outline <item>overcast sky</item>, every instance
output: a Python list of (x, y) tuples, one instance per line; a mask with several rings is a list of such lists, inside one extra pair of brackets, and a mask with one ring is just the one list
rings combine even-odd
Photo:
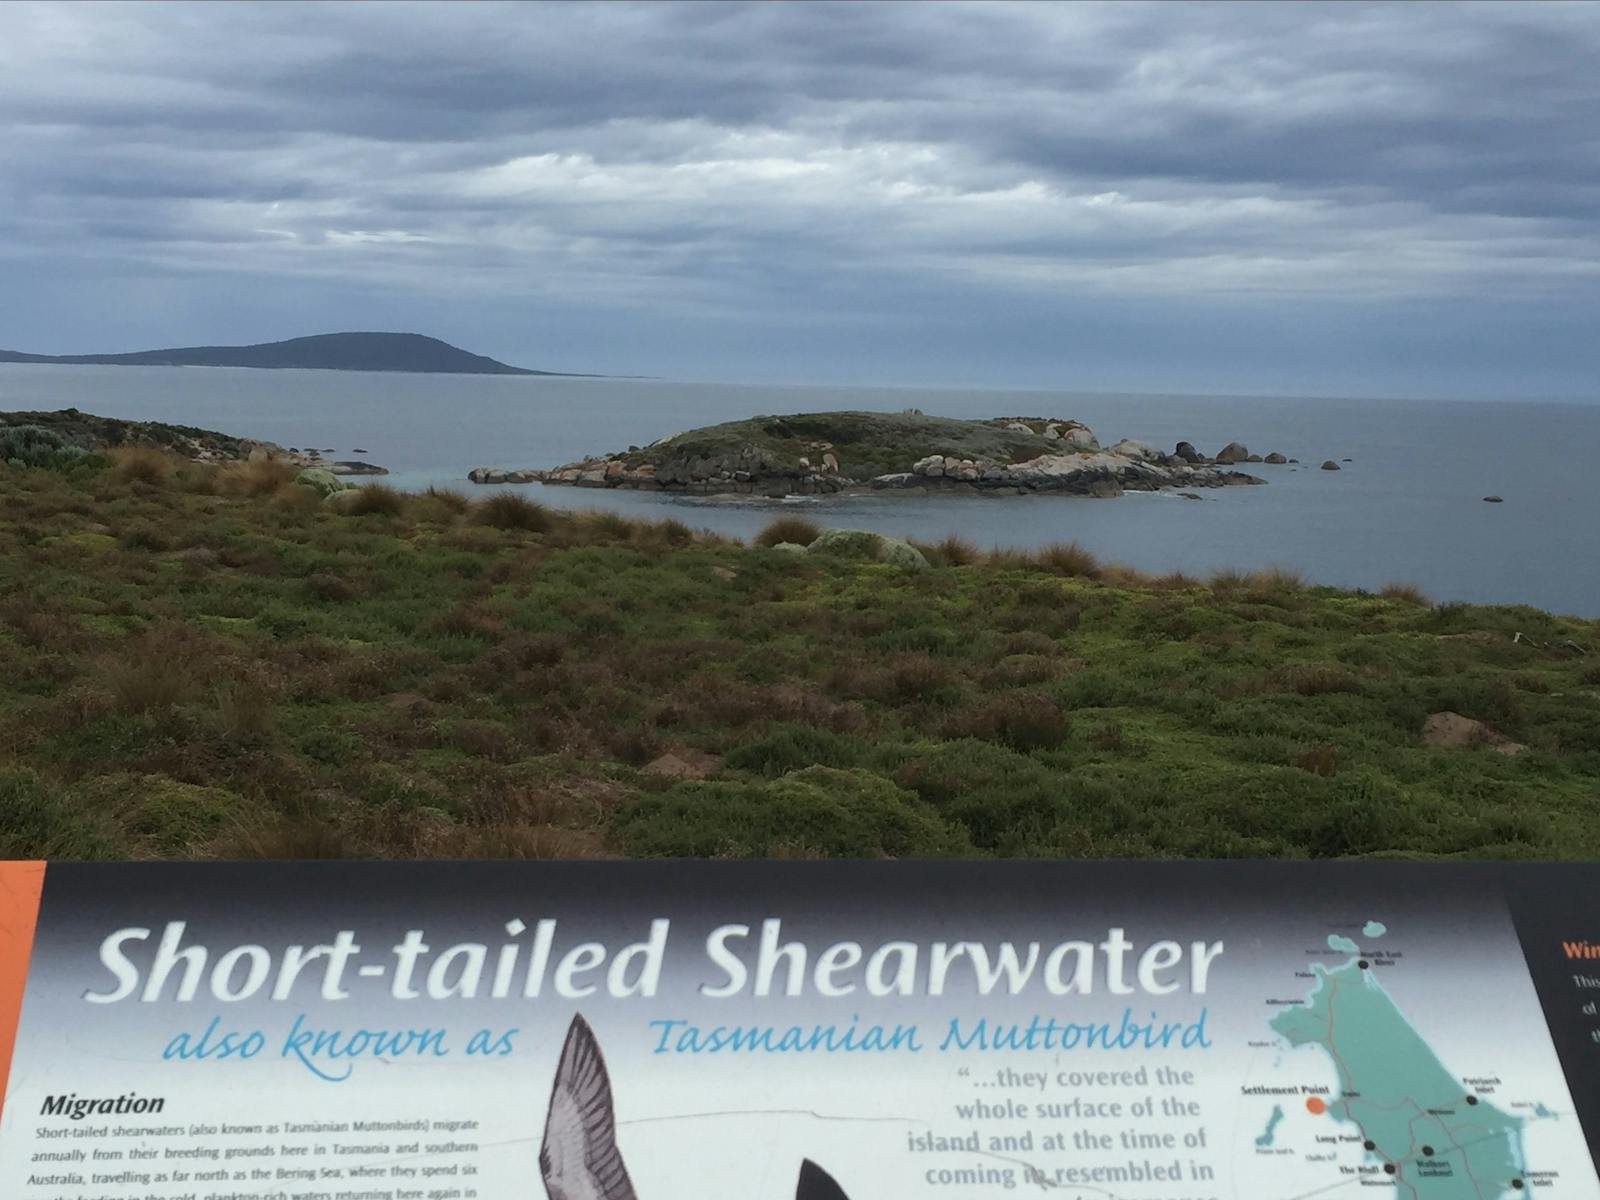
[(263, 340), (349, 328), (423, 331), (521, 365), (699, 379), (1033, 385), (1070, 389), (1591, 396), (1600, 388), (1600, 5), (808, 4), (779, 5), (55, 4), (0, 3), (0, 348), (62, 353)]

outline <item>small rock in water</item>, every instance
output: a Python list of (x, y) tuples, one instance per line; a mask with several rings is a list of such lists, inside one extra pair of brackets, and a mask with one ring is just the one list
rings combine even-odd
[(1498, 495), (1491, 495), (1483, 497), (1484, 502), (1493, 503), (1503, 503), (1503, 498)]
[(1230, 464), (1248, 461), (1250, 453), (1247, 447), (1241, 442), (1231, 442), (1217, 453), (1216, 462), (1220, 464)]
[(352, 448), (352, 453), (357, 454), (367, 454), (371, 451), (361, 448)]
[(1280, 465), (1284, 464), (1288, 461), (1283, 454), (1276, 452), (1272, 452), (1265, 456), (1262, 461), (1268, 464)]
[(1330, 459), (1321, 464), (1321, 469), (1327, 471), (1336, 471), (1341, 470), (1340, 464)]

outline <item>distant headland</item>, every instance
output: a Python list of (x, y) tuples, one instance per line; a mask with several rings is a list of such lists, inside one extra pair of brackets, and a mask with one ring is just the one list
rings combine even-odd
[(317, 335), (252, 345), (187, 347), (127, 353), (50, 356), (0, 350), (0, 363), (132, 366), (200, 366), (275, 369), (306, 369), (393, 372), (545, 376), (563, 374), (513, 366), (485, 356), (473, 354), (435, 338), (412, 333), (346, 332)]

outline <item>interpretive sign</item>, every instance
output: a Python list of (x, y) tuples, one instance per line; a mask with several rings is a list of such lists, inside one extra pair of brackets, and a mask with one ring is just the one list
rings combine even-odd
[(0, 864), (0, 1196), (14, 1200), (896, 1200), (1030, 1192), (1086, 1200), (1252, 1200), (1383, 1195), (1430, 1200), (1600, 1197), (1594, 1157), (1600, 1112), (1600, 867), (1544, 864), (1003, 862)]

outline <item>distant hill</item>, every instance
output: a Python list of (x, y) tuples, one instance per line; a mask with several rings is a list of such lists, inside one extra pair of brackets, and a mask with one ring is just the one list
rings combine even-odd
[(47, 356), (0, 350), (0, 363), (31, 363), (76, 365), (193, 366), (514, 375), (551, 375), (556, 373), (516, 367), (466, 351), (435, 338), (411, 333), (348, 332), (304, 337), (256, 345), (191, 347), (118, 354)]

